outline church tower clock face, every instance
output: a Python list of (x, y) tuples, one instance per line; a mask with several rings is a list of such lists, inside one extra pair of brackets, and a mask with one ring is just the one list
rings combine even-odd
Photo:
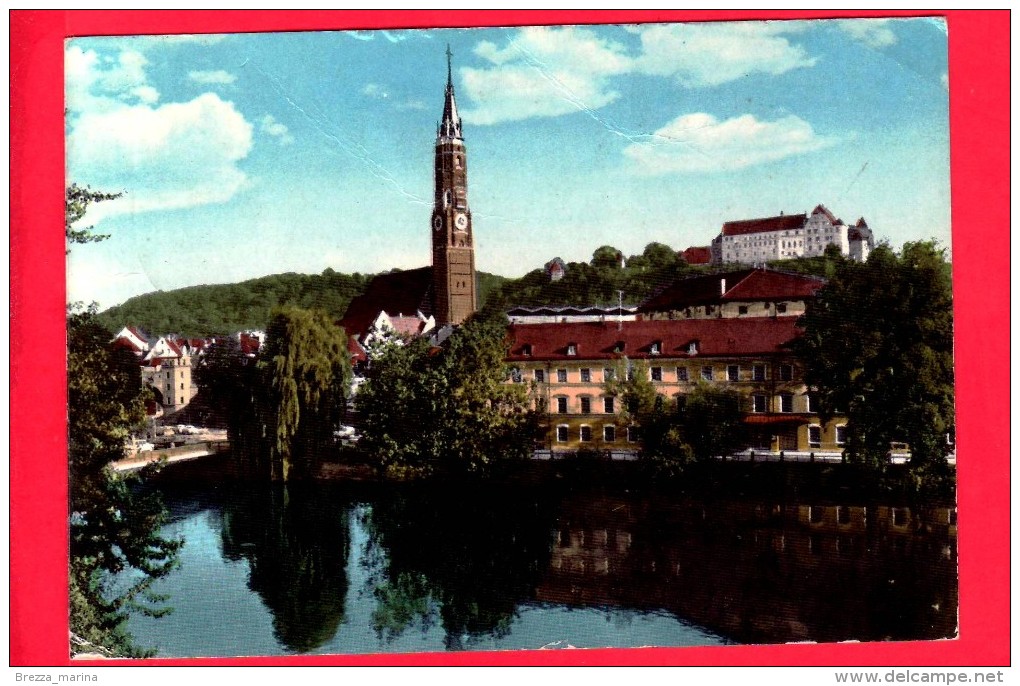
[(458, 213), (455, 218), (455, 227), (462, 231), (467, 228), (468, 222), (466, 215), (462, 213)]
[(433, 228), (437, 231), (441, 229), (443, 223), (441, 217), (437, 215), (433, 220)]

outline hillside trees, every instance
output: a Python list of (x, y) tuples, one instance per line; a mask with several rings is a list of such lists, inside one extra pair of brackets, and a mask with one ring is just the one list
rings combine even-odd
[(801, 321), (805, 333), (794, 349), (806, 362), (806, 381), (817, 388), (823, 418), (841, 414), (848, 417), (846, 453), (852, 461), (875, 464), (883, 461), (892, 441), (904, 441), (910, 445), (912, 469), (943, 464), (948, 448), (945, 435), (953, 430), (954, 417), (953, 331), (951, 269), (943, 250), (932, 242), (906, 243), (898, 255), (885, 244), (875, 249), (864, 264), (842, 261)]
[(509, 372), (504, 360), (507, 349), (505, 323), (474, 318), (456, 330), (443, 348), (433, 348), (425, 338), (390, 347), (374, 362), (358, 395), (358, 410), (363, 422), (362, 446), (367, 454), (379, 458), (381, 470), (392, 476), (412, 478), (455, 473), (485, 473), (500, 464), (526, 457), (533, 441), (535, 415), (531, 412), (527, 388), (522, 384), (506, 384)]

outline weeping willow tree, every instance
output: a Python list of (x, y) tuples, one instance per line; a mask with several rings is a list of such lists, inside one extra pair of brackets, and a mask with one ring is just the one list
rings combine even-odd
[(333, 432), (343, 417), (352, 376), (344, 332), (332, 322), (325, 312), (288, 307), (273, 311), (267, 331), (267, 339), (258, 363), (260, 382), (261, 417), (267, 441), (266, 466), (270, 479), (286, 481), (292, 478), (306, 476), (326, 451), (331, 449)]

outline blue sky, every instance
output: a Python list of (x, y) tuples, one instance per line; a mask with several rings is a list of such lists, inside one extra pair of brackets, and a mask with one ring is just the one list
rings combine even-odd
[(950, 245), (947, 42), (945, 24), (936, 18), (364, 32), (340, 32), (72, 39), (65, 44), (68, 180), (106, 191), (125, 191), (123, 199), (98, 204), (83, 222), (113, 236), (103, 243), (75, 246), (69, 261), (68, 298), (111, 306), (137, 294), (205, 283), (232, 282), (278, 272), (373, 272), (428, 264), (433, 144), (446, 78), (445, 45), (453, 50), (454, 80), (464, 125), (478, 269), (516, 277), (556, 256), (580, 262), (605, 243), (634, 254), (652, 240), (677, 248), (708, 244), (725, 221), (808, 211), (820, 202), (848, 222), (864, 216), (878, 237), (897, 247), (905, 241), (933, 238)]

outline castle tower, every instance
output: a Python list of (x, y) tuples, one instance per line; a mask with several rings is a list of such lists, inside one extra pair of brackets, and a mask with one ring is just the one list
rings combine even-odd
[(431, 222), (432, 226), (434, 313), (438, 325), (461, 323), (477, 309), (472, 218), (467, 199), (467, 171), (466, 152), (462, 132), (462, 123), (457, 111), (452, 80), (452, 53), (447, 46), (448, 76), (443, 113), (437, 132), (434, 167), (435, 179), (434, 205)]

